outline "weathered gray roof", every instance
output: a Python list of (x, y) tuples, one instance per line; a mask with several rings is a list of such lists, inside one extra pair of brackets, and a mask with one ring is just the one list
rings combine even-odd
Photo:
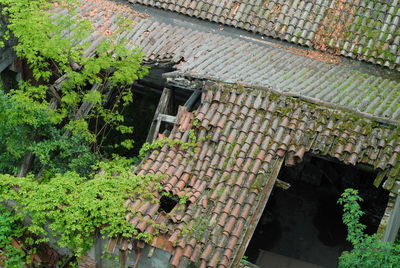
[(129, 2), (138, 3), (181, 13), (203, 19), (236, 27), (302, 45), (382, 65), (400, 70), (400, 5), (398, 0), (314, 0), (310, 1), (300, 0), (208, 0), (129, 0)]
[[(177, 63), (178, 73), (213, 79), (226, 82), (242, 82), (257, 86), (267, 86), (272, 87), (277, 91), (297, 96), (311, 101), (349, 110), (370, 116), (384, 118), (399, 122), (400, 118), (400, 78), (397, 72), (392, 73), (379, 67), (372, 68), (367, 64), (362, 64), (341, 58), (339, 62), (331, 56), (322, 54), (315, 57), (314, 51), (280, 45), (249, 37), (244, 37), (239, 35), (225, 34), (223, 30), (215, 30), (206, 26), (202, 27), (189, 22), (180, 21), (174, 17), (170, 19), (161, 17), (160, 12), (155, 16), (140, 17), (130, 14), (126, 15), (136, 22), (131, 29), (123, 34), (125, 38), (129, 39), (132, 47), (139, 46), (146, 53), (148, 61), (167, 60)], [(105, 29), (112, 32), (117, 28), (115, 22), (119, 14), (105, 7), (105, 3), (116, 3), (108, 0), (101, 0), (102, 5), (96, 5), (98, 0), (88, 0), (81, 9), (81, 13), (97, 23), (98, 31), (94, 32), (91, 38), (94, 44), (100, 39)], [(322, 62), (327, 60), (334, 63)]]

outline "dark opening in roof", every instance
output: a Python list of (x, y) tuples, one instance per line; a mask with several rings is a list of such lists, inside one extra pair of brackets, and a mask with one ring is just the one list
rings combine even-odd
[(160, 206), (158, 210), (159, 212), (163, 211), (167, 213), (171, 212), (179, 202), (179, 197), (175, 195), (163, 195), (160, 200)]
[(311, 267), (337, 267), (338, 258), (344, 250), (351, 250), (351, 244), (346, 241), (347, 229), (342, 220), (342, 207), (336, 203), (344, 189), (349, 188), (358, 189), (360, 196), (365, 200), (361, 205), (365, 215), (362, 219), (362, 223), (367, 225), (366, 233), (371, 234), (376, 232), (386, 207), (388, 199), (388, 191), (372, 186), (377, 173), (360, 170), (354, 167), (315, 157), (308, 154), (304, 158), (303, 162), (292, 167), (282, 167), (278, 179), (290, 184), (290, 188), (286, 190), (275, 187), (269, 199), (245, 254), (250, 261), (262, 267), (276, 263), (288, 262), (294, 265), (289, 267), (298, 267), (307, 263)]

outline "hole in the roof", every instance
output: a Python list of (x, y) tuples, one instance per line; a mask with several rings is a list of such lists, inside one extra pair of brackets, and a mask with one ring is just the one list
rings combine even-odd
[(178, 203), (179, 201), (179, 197), (175, 195), (167, 194), (163, 194), (161, 198), (160, 199), (160, 206), (158, 210), (158, 212), (162, 212), (163, 211), (166, 213), (168, 213), (172, 211)]
[[(154, 116), (160, 101), (163, 90), (166, 86), (167, 81), (162, 75), (175, 70), (168, 66), (162, 67), (153, 66), (150, 71), (149, 74), (142, 79), (137, 81), (131, 88), (131, 91), (133, 95), (133, 102), (125, 106), (121, 106), (119, 111), (124, 117), (124, 125), (132, 127), (134, 129), (133, 133), (122, 133), (116, 130), (112, 130), (106, 135), (104, 135), (104, 141), (101, 141), (103, 153), (107, 155), (118, 154), (129, 158), (137, 156), (142, 146), (146, 141), (150, 129), (153, 122)], [(115, 148), (114, 144), (118, 144), (127, 139), (131, 139), (134, 141), (133, 148), (127, 148), (121, 147)], [(109, 105), (113, 104), (116, 100), (119, 91), (116, 88), (110, 96)], [(172, 109), (177, 110), (176, 105), (183, 103), (186, 99), (185, 95), (177, 99), (177, 104), (171, 103)], [(98, 122), (94, 119), (91, 123), (91, 128), (95, 130)], [(98, 130), (102, 128), (104, 122), (99, 122)], [(99, 135), (99, 139), (103, 137), (102, 135)], [(162, 133), (163, 129), (159, 131)]]
[(372, 234), (377, 231), (388, 201), (388, 191), (374, 186), (373, 182), (377, 174), (373, 169), (361, 169), (335, 161), (331, 159), (306, 154), (302, 163), (289, 167), (282, 167), (278, 176), (281, 186), (277, 185), (273, 190), (245, 254), (250, 261), (261, 267), (266, 267), (274, 263), (290, 263), (295, 267), (321, 267), (332, 268), (338, 266), (338, 258), (343, 251), (352, 249), (351, 245), (346, 241), (347, 229), (342, 220), (342, 207), (336, 203), (345, 188), (354, 188), (358, 190), (360, 196), (365, 200), (361, 204), (364, 215), (361, 222), (367, 226), (366, 233)]

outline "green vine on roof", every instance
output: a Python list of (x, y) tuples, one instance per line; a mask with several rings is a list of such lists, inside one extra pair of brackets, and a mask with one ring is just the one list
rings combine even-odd
[(92, 246), (94, 234), (98, 231), (106, 237), (124, 237), (140, 239), (147, 241), (151, 239), (150, 235), (144, 232), (140, 232), (124, 218), (130, 210), (124, 204), (127, 198), (131, 197), (149, 200), (155, 200), (157, 192), (153, 189), (160, 189), (160, 182), (163, 176), (157, 175), (136, 176), (132, 171), (132, 161), (117, 156), (114, 160), (97, 163), (92, 174), (85, 178), (74, 172), (68, 172), (64, 174), (57, 174), (47, 182), (40, 182), (31, 175), (23, 178), (19, 178), (9, 175), (0, 175), (0, 190), (1, 202), (12, 200), (18, 204), (13, 207), (12, 221), (20, 221), (28, 218), (32, 223), (21, 228), (23, 233), (35, 235), (38, 239), (28, 241), (29, 246), (36, 246), (50, 241), (49, 237), (57, 237), (57, 246), (69, 248), (76, 257), (80, 257)]
[[(100, 232), (108, 237), (123, 236), (147, 240), (151, 238), (149, 234), (136, 230), (125, 218), (128, 211), (124, 204), (128, 196), (153, 200), (160, 189), (159, 183), (162, 177), (153, 175), (137, 176), (131, 172), (132, 161), (119, 157), (112, 158), (102, 150), (102, 143), (112, 128), (122, 133), (131, 133), (133, 128), (124, 124), (123, 108), (133, 100), (130, 85), (148, 73), (148, 68), (142, 65), (143, 53), (138, 49), (128, 49), (127, 41), (120, 38), (120, 33), (132, 24), (124, 18), (117, 19), (118, 30), (102, 39), (94, 49), (88, 38), (93, 30), (92, 23), (78, 15), (77, 8), (82, 1), (74, 0), (0, 0), (0, 15), (6, 17), (8, 30), (1, 38), (8, 39), (14, 36), (17, 42), (13, 48), (17, 55), (32, 74), (13, 88), (7, 88), (0, 82), (0, 193), (0, 201), (7, 205), (8, 213), (2, 215), (9, 217), (2, 222), (5, 227), (1, 227), (0, 250), (14, 254), (5, 256), (10, 261), (20, 253), (10, 250), (12, 238), (22, 239), (24, 248), (34, 249), (53, 238), (60, 247), (67, 247), (77, 259), (92, 245), (94, 233)], [(126, 140), (113, 145), (132, 148), (133, 140)], [(9, 232), (16, 226), (22, 229), (19, 233)], [(54, 13), (55, 6), (63, 12)], [(1, 47), (6, 40), (0, 40)]]
[(152, 150), (156, 149), (161, 148), (165, 145), (169, 146), (170, 147), (179, 146), (184, 150), (188, 150), (189, 148), (193, 149), (190, 153), (194, 155), (194, 153), (198, 151), (198, 145), (200, 144), (197, 142), (205, 139), (198, 139), (193, 128), (189, 132), (189, 140), (188, 142), (184, 142), (181, 140), (175, 140), (168, 138), (164, 138), (156, 140), (150, 143), (146, 142), (142, 147), (139, 153), (139, 157), (143, 159), (146, 155), (146, 153)]

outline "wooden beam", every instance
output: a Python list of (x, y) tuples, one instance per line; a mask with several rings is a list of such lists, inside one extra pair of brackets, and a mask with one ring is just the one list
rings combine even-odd
[(265, 177), (268, 180), (265, 186), (259, 194), (260, 198), (253, 214), (249, 222), (247, 223), (248, 227), (243, 237), (239, 239), (237, 245), (239, 248), (236, 255), (232, 257), (235, 259), (233, 260), (232, 267), (239, 267), (239, 263), (245, 252), (248, 246), (253, 235), (257, 225), (261, 217), (266, 206), (268, 200), (273, 188), (274, 188), (277, 177), (284, 161), (283, 157), (276, 160), (272, 172), (269, 177)]
[(391, 214), (383, 237), (383, 241), (392, 242), (394, 242), (398, 234), (400, 226), (400, 195), (397, 195), (394, 207)]
[(163, 114), (159, 114), (158, 116), (158, 120), (161, 121), (173, 124), (176, 123), (177, 118), (174, 116)]
[(192, 109), (192, 108), (200, 96), (201, 95), (201, 91), (199, 90), (195, 90), (191, 95), (184, 105), (188, 110)]
[(147, 138), (146, 137), (146, 142), (152, 142), (157, 136), (160, 128), (161, 122), (158, 118), (160, 114), (166, 114), (168, 109), (168, 107), (172, 97), (172, 90), (168, 88), (164, 88), (163, 92), (161, 96), (160, 100), (154, 115), (153, 119)]
[(35, 157), (33, 153), (31, 152), (27, 152), (24, 157), (19, 171), (17, 176), (20, 177), (25, 177), (31, 169), (32, 165), (33, 165), (34, 157)]

